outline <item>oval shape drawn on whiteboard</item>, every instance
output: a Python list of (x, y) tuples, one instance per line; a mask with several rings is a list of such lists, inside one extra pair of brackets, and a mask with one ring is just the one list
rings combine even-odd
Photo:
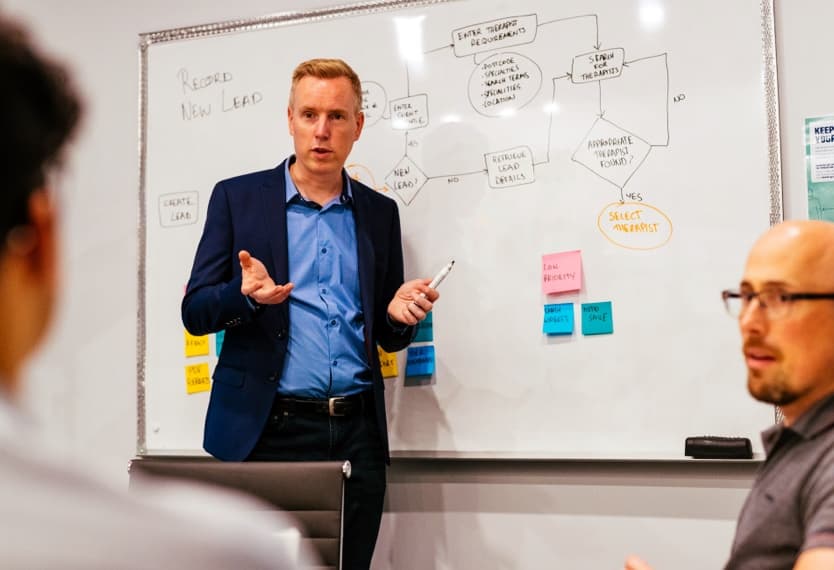
[(362, 95), (362, 102), (361, 109), (365, 116), (365, 126), (371, 126), (380, 120), (387, 105), (387, 96), (385, 90), (379, 83), (371, 81), (361, 81)]
[(636, 250), (646, 250), (655, 249), (663, 246), (670, 240), (673, 230), (671, 220), (661, 210), (644, 202), (615, 202), (605, 206), (598, 216), (598, 227), (605, 237), (614, 244), (624, 248)]
[(478, 64), (470, 76), (468, 89), (471, 106), (480, 114), (493, 117), (510, 115), (522, 108), (535, 98), (542, 86), (542, 71), (534, 61), (521, 54), (509, 52), (503, 52), (492, 55)]

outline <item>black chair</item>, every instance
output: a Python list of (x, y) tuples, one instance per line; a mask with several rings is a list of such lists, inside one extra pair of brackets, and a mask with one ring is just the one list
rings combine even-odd
[(134, 475), (147, 475), (194, 481), (221, 486), (250, 494), (288, 513), (297, 520), (304, 544), (318, 555), (324, 568), (340, 570), (343, 532), (344, 490), (345, 481), (350, 475), (350, 463), (339, 461), (313, 462), (221, 462), (212, 458), (196, 457), (157, 457), (143, 456), (131, 460), (129, 466), (130, 482), (134, 481)]

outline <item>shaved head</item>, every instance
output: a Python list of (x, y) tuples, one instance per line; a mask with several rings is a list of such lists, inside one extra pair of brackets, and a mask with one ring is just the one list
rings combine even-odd
[(748, 268), (758, 260), (767, 260), (767, 267), (777, 264), (785, 277), (801, 281), (803, 286), (814, 286), (834, 291), (834, 223), (816, 220), (792, 220), (778, 224), (765, 233), (752, 247), (748, 261)]

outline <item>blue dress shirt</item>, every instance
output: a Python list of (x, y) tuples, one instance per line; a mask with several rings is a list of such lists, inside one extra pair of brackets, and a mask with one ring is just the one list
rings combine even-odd
[(289, 165), (295, 160), (292, 156), (285, 169), (289, 255), (289, 279), (294, 285), (289, 301), (290, 331), (285, 365), (278, 389), (281, 394), (311, 398), (323, 398), (348, 395), (371, 389), (371, 374), (364, 348), (364, 322), (360, 296), (355, 221), (352, 206), (352, 193), (349, 181), (340, 195), (322, 206), (307, 200), (300, 194), (290, 176)]

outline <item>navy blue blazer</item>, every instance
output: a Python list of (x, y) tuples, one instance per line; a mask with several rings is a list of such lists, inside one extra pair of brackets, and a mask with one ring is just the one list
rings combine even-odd
[[(266, 306), (254, 312), (240, 291), (242, 279), (237, 253), (244, 249), (263, 262), (276, 284), (289, 281), (286, 205), (285, 161), (274, 169), (247, 174), (221, 181), (215, 187), (210, 198), (205, 224), (181, 308), (184, 326), (193, 335), (204, 335), (226, 329), (223, 345), (214, 373), (209, 405), (207, 410), (203, 444), (206, 451), (221, 460), (241, 461), (250, 454), (265, 427), (283, 369), (288, 337), (292, 332), (287, 303)], [(372, 371), (376, 415), (387, 456), (388, 442), (383, 383), (376, 344), (390, 352), (401, 350), (412, 341), (415, 327), (393, 327), (387, 317), (387, 306), (403, 281), (403, 260), (400, 225), (396, 202), (356, 181), (351, 181), (356, 232), (360, 289), (365, 329), (365, 348)]]

